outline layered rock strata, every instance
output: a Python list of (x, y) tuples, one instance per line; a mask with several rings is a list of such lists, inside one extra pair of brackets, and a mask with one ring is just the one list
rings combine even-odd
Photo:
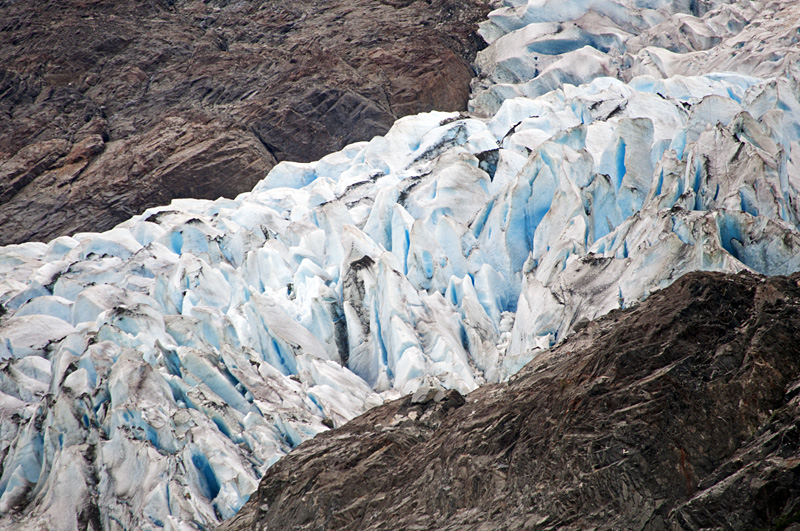
[(631, 310), (617, 311), (589, 324), (569, 340), (535, 359), (507, 383), (487, 385), (463, 398), (454, 392), (444, 397), (410, 396), (372, 410), (343, 427), (317, 436), (274, 465), (244, 508), (221, 529), (370, 530), (409, 529), (471, 530), (632, 529), (784, 529), (800, 519), (800, 356), (800, 276), (766, 278), (748, 274), (691, 273)]

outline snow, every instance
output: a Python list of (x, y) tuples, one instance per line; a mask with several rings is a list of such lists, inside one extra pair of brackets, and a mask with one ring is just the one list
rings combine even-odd
[[(95, 504), (105, 527), (152, 529), (210, 528), (245, 503), (266, 469), (297, 444), (388, 399), (411, 393), (426, 397), (445, 388), (467, 393), (485, 382), (504, 381), (537, 354), (612, 309), (629, 307), (693, 269), (786, 274), (800, 270), (800, 87), (791, 72), (762, 79), (745, 73), (692, 73), (685, 62), (703, 52), (707, 65), (719, 60), (718, 47), (748, 29), (754, 11), (737, 3), (711, 2), (692, 16), (689, 2), (506, 0), (481, 29), (492, 45), (477, 60), (484, 79), (475, 83), (472, 115), (432, 112), (400, 119), (385, 136), (351, 145), (314, 163), (280, 163), (249, 193), (215, 201), (185, 199), (146, 211), (110, 231), (0, 248), (0, 458), (0, 522), (23, 528), (78, 529), (78, 516)], [(659, 38), (679, 23), (691, 30), (675, 51), (665, 51)], [(29, 502), (23, 518), (13, 508)]]

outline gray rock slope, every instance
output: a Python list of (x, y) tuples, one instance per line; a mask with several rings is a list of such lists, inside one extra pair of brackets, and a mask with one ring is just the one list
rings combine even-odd
[(483, 42), (474, 32), (489, 8), (483, 1), (438, 0), (431, 2), (385, 1), (176, 1), (68, 1), (60, 2), (0, 2), (0, 244), (48, 240), (74, 231), (104, 231), (147, 208), (181, 197), (216, 199), (248, 191), (280, 160), (311, 161), (351, 143), (385, 133), (398, 117), (430, 110), (465, 110), (472, 73), (470, 62)]
[(317, 436), (274, 465), (244, 508), (221, 529), (370, 530), (411, 529), (467, 530), (634, 529), (783, 529), (800, 520), (800, 343), (800, 276), (766, 278), (748, 274), (691, 273), (632, 309), (614, 311), (530, 363), (508, 383), (487, 385), (463, 398), (454, 391), (444, 397), (410, 396), (369, 411), (343, 427)]

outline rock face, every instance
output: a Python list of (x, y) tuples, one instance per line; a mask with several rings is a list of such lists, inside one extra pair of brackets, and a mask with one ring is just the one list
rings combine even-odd
[(105, 230), (146, 208), (180, 197), (213, 198), (247, 192), (279, 160), (311, 161), (353, 142), (385, 133), (397, 117), (429, 110), (458, 110), (466, 108), (472, 71), (469, 64), (483, 41), (473, 32), (490, 8), (485, 0), (374, 1), (183, 1), (126, 2), (72, 0), (58, 3), (0, 2), (0, 244), (46, 239), (81, 230)]
[(487, 385), (468, 395), (464, 404), (458, 395), (402, 399), (370, 411), (343, 427), (315, 437), (270, 468), (258, 491), (224, 529), (700, 529), (784, 529), (800, 519), (800, 366), (800, 276), (764, 278), (748, 274), (691, 273), (634, 308), (616, 311), (591, 323), (561, 345), (539, 356), (506, 384)]

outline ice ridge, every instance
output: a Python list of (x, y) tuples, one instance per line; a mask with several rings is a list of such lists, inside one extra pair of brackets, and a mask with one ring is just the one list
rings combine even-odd
[(657, 78), (704, 75), (713, 72), (731, 72), (764, 78), (780, 77), (787, 73), (798, 78), (797, 21), (800, 17), (800, 5), (783, 0), (740, 1), (732, 0), (573, 0), (566, 2), (555, 0), (504, 0), (481, 26), (480, 33), (490, 44), (476, 59), (477, 78), (473, 82), (470, 110), (481, 115), (492, 115), (505, 99), (518, 96), (537, 97), (566, 83), (577, 85), (588, 83), (598, 77), (609, 76), (628, 81), (637, 76), (648, 75)]
[[(770, 275), (800, 271), (800, 88), (791, 69), (766, 79), (741, 74), (593, 76), (582, 85), (561, 84), (534, 97), (509, 93), (486, 117), (436, 112), (400, 119), (385, 136), (352, 145), (312, 163), (279, 163), (253, 191), (231, 200), (178, 200), (135, 217), (110, 230), (0, 248), (0, 458), (0, 525), (25, 528), (192, 529), (212, 527), (242, 506), (269, 465), (304, 440), (387, 399), (431, 386), (469, 391), (488, 381), (503, 381), (533, 357), (601, 314), (634, 304), (690, 270), (753, 271)], [(492, 41), (572, 17), (606, 17), (643, 36), (673, 2), (594, 2), (509, 2), (491, 17)], [(705, 24), (719, 10), (741, 4), (704, 5), (710, 10), (686, 15)], [(591, 41), (609, 51), (634, 37)], [(587, 38), (585, 28), (568, 34), (582, 44)], [(570, 54), (571, 44), (548, 48)]]

